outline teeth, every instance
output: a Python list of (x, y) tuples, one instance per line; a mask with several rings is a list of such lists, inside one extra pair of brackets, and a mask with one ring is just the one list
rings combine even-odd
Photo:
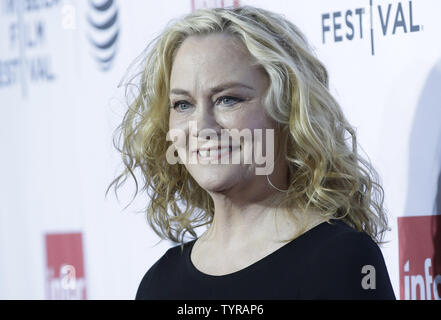
[(219, 149), (203, 150), (199, 150), (199, 155), (202, 157), (215, 157), (219, 155), (220, 154), (222, 154), (228, 150), (231, 150), (231, 147), (227, 147), (225, 148)]

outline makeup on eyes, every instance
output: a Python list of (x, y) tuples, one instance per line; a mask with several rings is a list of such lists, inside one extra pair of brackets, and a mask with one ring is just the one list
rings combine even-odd
[[(225, 100), (230, 100), (234, 102), (230, 103), (225, 103), (224, 105), (228, 107), (228, 106), (232, 106), (236, 105), (236, 104), (247, 100), (246, 98), (242, 98), (237, 95), (229, 94), (224, 94), (215, 99), (214, 104), (220, 103), (221, 102)], [(186, 100), (178, 100), (170, 103), (170, 108), (175, 109), (180, 105), (184, 104), (191, 105), (191, 103)], [(180, 112), (184, 112), (182, 111), (177, 111)]]

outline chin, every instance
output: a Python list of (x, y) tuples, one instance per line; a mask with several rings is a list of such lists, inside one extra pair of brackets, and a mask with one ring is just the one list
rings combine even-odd
[(192, 168), (192, 175), (193, 177), (203, 189), (209, 192), (220, 192), (228, 189), (235, 185), (238, 181), (237, 180), (240, 175), (236, 170), (228, 168), (215, 167), (207, 168), (200, 168), (199, 166), (196, 168)]

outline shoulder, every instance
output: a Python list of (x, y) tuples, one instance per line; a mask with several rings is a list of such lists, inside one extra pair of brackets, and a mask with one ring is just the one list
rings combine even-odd
[[(181, 245), (177, 245), (168, 249), (147, 271), (143, 277), (139, 285), (136, 295), (135, 300), (146, 299), (150, 299), (154, 298), (154, 294), (157, 289), (158, 284), (165, 283), (172, 281), (171, 276), (176, 274), (176, 272), (179, 268), (179, 264), (183, 263), (183, 253), (181, 249)], [(183, 245), (185, 246), (188, 245), (189, 241)]]
[(318, 298), (379, 299), (395, 299), (386, 266), (382, 253), (378, 245), (367, 233), (357, 231), (339, 220), (328, 227), (322, 238), (318, 239), (318, 243), (311, 250), (309, 256), (307, 269), (311, 278), (312, 284), (306, 291)]
[(348, 276), (352, 274), (358, 276), (365, 265), (383, 265), (384, 262), (381, 250), (377, 244), (367, 233), (358, 231), (341, 221), (335, 221), (325, 227), (322, 234), (317, 238), (313, 248), (310, 248), (309, 259), (311, 264), (317, 263), (324, 266), (321, 271), (324, 273), (337, 275), (339, 274)]
[(367, 233), (356, 230), (341, 221), (335, 221), (328, 227), (328, 231), (316, 247), (315, 253), (319, 259), (327, 256), (335, 258), (351, 257), (356, 258), (361, 258), (362, 260), (372, 258), (378, 258), (382, 255), (380, 249), (377, 244)]

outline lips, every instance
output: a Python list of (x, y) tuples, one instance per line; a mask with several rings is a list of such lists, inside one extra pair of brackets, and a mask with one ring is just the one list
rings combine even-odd
[(199, 149), (198, 152), (198, 156), (206, 158), (207, 157), (217, 157), (218, 155), (222, 155), (225, 153), (233, 151), (231, 146), (229, 147), (219, 147), (216, 149)]
[(216, 147), (202, 147), (198, 149), (195, 151), (197, 154), (198, 158), (205, 159), (220, 159), (222, 156), (232, 154), (233, 150), (240, 149), (240, 146), (235, 146), (234, 148), (231, 146), (220, 146)]

